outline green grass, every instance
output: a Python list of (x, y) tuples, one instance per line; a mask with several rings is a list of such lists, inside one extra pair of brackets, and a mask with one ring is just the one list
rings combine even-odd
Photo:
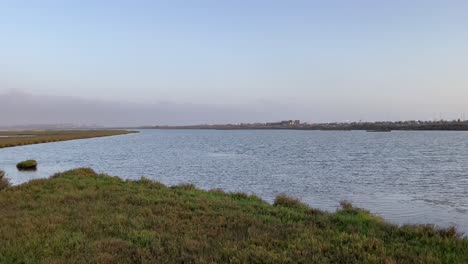
[(16, 165), (17, 169), (22, 170), (33, 170), (37, 169), (37, 161), (35, 160), (26, 160), (21, 162), (20, 162)]
[(45, 143), (63, 141), (79, 139), (86, 139), (91, 138), (111, 136), (127, 134), (131, 133), (135, 133), (134, 131), (118, 130), (62, 130), (64, 131), (56, 130), (46, 130), (44, 131), (0, 131), (0, 148), (12, 147), (19, 146)]
[(189, 184), (170, 187), (143, 178), (138, 181), (125, 181), (120, 178), (96, 174), (90, 169), (78, 169), (55, 175), (49, 179), (34, 180), (19, 186), (9, 187), (0, 191), (0, 262), (5, 263), (240, 263), (468, 263), (468, 241), (460, 237), (453, 229), (439, 230), (429, 226), (410, 226), (398, 227), (390, 224), (364, 210), (354, 208), (350, 203), (343, 203), (344, 207), (335, 213), (328, 213), (312, 209), (296, 200), (283, 196), (279, 197), (273, 206), (254, 196), (241, 193), (225, 193), (220, 190), (202, 191)]

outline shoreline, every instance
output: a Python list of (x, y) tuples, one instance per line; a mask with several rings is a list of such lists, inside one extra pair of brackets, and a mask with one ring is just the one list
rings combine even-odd
[(437, 132), (467, 132), (468, 128), (464, 129), (392, 129), (388, 131), (383, 131), (368, 129), (329, 129), (295, 128), (270, 128), (272, 127), (264, 128), (212, 128), (190, 127), (138, 127), (136, 128), (132, 128), (130, 129), (147, 130), (210, 130), (221, 131), (252, 130), (258, 131), (267, 130), (277, 130), (281, 131), (281, 130), (304, 131), (312, 131), (335, 132), (351, 132), (355, 131), (366, 132), (432, 132), (430, 131)]
[(125, 130), (42, 130), (35, 130), (31, 131), (0, 131), (0, 149), (5, 148), (21, 146), (28, 145), (48, 143), (82, 139), (87, 139), (123, 135), (137, 133), (139, 133), (135, 131)]
[(249, 130), (253, 129), (258, 130), (262, 130), (266, 129), (271, 130), (312, 130), (335, 131), (351, 131), (355, 130), (374, 131), (420, 131), (468, 131), (468, 121), (457, 120), (449, 121), (445, 120), (433, 121), (390, 121), (368, 122), (346, 122), (342, 123), (338, 122), (324, 123), (301, 123), (300, 120), (289, 120), (273, 123), (251, 123), (229, 124), (208, 124), (186, 125), (167, 125), (145, 126), (138, 127), (138, 129), (205, 129), (228, 130)]

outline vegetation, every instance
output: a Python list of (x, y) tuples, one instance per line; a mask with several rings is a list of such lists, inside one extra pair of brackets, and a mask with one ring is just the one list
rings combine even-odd
[(81, 130), (59, 131), (54, 131), (4, 131), (0, 132), (0, 148), (10, 147), (34, 144), (63, 141), (78, 139), (85, 139), (90, 138), (110, 136), (126, 134), (135, 132), (123, 130)]
[(6, 177), (6, 175), (4, 171), (0, 170), (0, 192), (3, 189), (8, 188), (6, 187), (10, 186), (10, 182), (9, 181)]
[(37, 161), (35, 160), (28, 160), (20, 162), (15, 166), (20, 170), (33, 170), (37, 169)]
[(225, 263), (370, 263), (468, 263), (468, 240), (463, 238), (452, 229), (439, 230), (429, 226), (408, 226), (398, 227), (387, 223), (366, 211), (355, 208), (349, 203), (343, 202), (344, 207), (335, 213), (328, 213), (312, 209), (296, 200), (281, 195), (272, 206), (255, 196), (238, 193), (229, 194), (219, 190), (205, 191), (197, 189), (192, 185), (183, 185), (171, 187), (145, 179), (137, 181), (125, 181), (120, 178), (97, 174), (90, 169), (78, 169), (54, 175), (49, 179), (34, 180), (19, 186), (10, 187), (0, 192), (0, 262), (7, 263)]
[(144, 129), (150, 128), (161, 129), (211, 129), (224, 130), (273, 129), (278, 129), (282, 130), (286, 129), (299, 130), (345, 130), (343, 131), (360, 130), (377, 132), (389, 132), (393, 130), (410, 130), (431, 131), (435, 130), (452, 131), (468, 131), (468, 121), (458, 119), (450, 121), (445, 120), (431, 121), (422, 121), (418, 120), (406, 121), (386, 121), (370, 122), (320, 123), (302, 123), (298, 120), (292, 120), (270, 123), (251, 123), (231, 124), (201, 125), (179, 126), (164, 126), (140, 127)]
[(288, 197), (288, 196), (284, 194), (281, 194), (276, 197), (273, 205), (278, 206), (282, 206), (292, 208), (296, 208), (305, 207), (307, 206), (299, 201), (301, 200), (294, 198)]

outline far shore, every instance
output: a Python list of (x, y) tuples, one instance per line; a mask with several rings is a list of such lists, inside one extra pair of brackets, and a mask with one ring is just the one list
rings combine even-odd
[(149, 126), (138, 127), (137, 129), (200, 129), (223, 130), (312, 130), (335, 131), (348, 131), (359, 130), (371, 132), (411, 131), (468, 131), (468, 121), (460, 120), (417, 121), (391, 121), (369, 122), (348, 122), (316, 123), (301, 123), (300, 120), (285, 120), (285, 121), (269, 123), (251, 123), (229, 124), (207, 124), (191, 125), (171, 126), (167, 125)]

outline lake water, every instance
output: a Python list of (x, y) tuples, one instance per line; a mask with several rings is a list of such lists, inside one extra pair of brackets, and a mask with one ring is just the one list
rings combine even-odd
[[(170, 185), (182, 183), (192, 183), (203, 189), (220, 188), (229, 191), (238, 191), (256, 194), (270, 202), (281, 192), (296, 197), (316, 208), (333, 211), (337, 208), (340, 200), (350, 200), (357, 206), (365, 208), (393, 223), (430, 223), (445, 226), (455, 225), (462, 232), (468, 233), (468, 132), (410, 132), (368, 133), (360, 131), (343, 132), (276, 130), (253, 130), (231, 131), (201, 130), (143, 130), (139, 133), (120, 136), (70, 141), (0, 149), (0, 168), (6, 171), (14, 184), (19, 184), (35, 178), (47, 177), (57, 172), (79, 167), (90, 167), (98, 171), (128, 179), (138, 179), (143, 176)], [(36, 159), (40, 163), (36, 172), (17, 172), (15, 163), (27, 159)]]

